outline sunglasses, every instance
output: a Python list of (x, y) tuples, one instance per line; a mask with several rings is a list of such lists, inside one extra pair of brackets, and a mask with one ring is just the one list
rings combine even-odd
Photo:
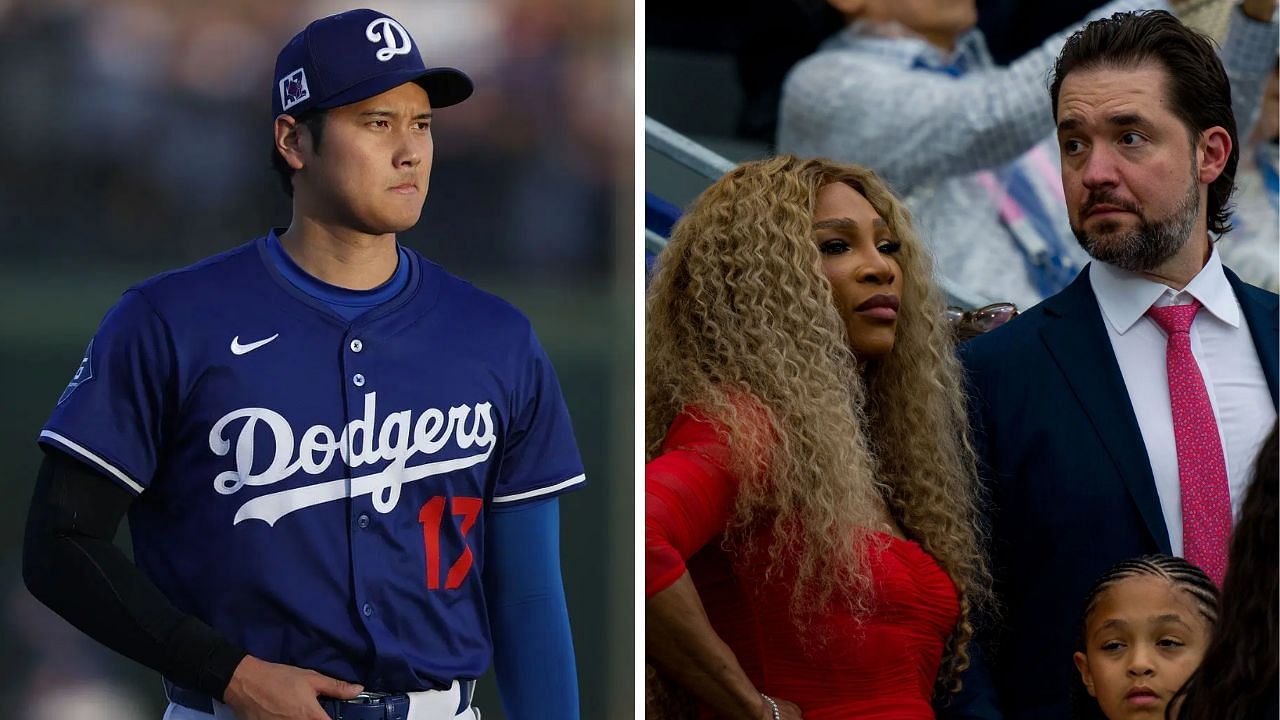
[(953, 329), (958, 339), (965, 340), (990, 331), (1006, 323), (1018, 315), (1018, 308), (1012, 303), (995, 303), (970, 311), (966, 311), (959, 307), (953, 306), (947, 306), (944, 315), (948, 323)]

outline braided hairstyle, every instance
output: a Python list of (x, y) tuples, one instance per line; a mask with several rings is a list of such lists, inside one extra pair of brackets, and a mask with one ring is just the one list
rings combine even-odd
[[(1105, 593), (1121, 581), (1131, 578), (1145, 576), (1160, 578), (1166, 581), (1175, 589), (1182, 590), (1192, 597), (1209, 628), (1217, 623), (1219, 612), (1219, 592), (1213, 582), (1203, 570), (1183, 558), (1164, 554), (1150, 554), (1118, 563), (1109, 569), (1100, 577), (1086, 596), (1076, 650), (1086, 652), (1088, 623)], [(1073, 717), (1077, 720), (1107, 720), (1095, 699), (1087, 693), (1082, 683), (1076, 683), (1072, 692)]]

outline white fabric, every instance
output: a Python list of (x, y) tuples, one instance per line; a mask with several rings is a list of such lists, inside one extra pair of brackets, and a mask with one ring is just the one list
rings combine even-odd
[[(480, 710), (474, 706), (470, 706), (460, 714), (456, 714), (456, 709), (459, 703), (461, 689), (459, 681), (455, 681), (448, 690), (409, 693), (409, 708), (406, 720), (452, 720), (459, 718), (470, 720), (481, 720)], [(238, 720), (231, 707), (214, 700), (214, 714), (208, 714), (171, 703), (163, 716), (163, 720)]]
[(211, 720), (212, 716), (208, 714), (199, 712), (170, 702), (163, 716), (162, 720)]
[(1143, 437), (1174, 555), (1183, 555), (1182, 520), (1177, 462), (1166, 362), (1167, 336), (1145, 313), (1153, 305), (1189, 304), (1194, 298), (1202, 304), (1190, 330), (1192, 350), (1204, 378), (1224, 450), (1233, 517), (1237, 517), (1253, 468), (1255, 455), (1277, 417), (1257, 351), (1241, 308), (1225, 275), (1216, 247), (1205, 266), (1181, 292), (1103, 263), (1091, 263), (1090, 279)]

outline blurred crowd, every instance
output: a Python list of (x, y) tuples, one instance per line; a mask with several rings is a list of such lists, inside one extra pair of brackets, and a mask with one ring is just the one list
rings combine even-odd
[[(187, 3), (174, 0), (16, 0), (0, 3), (0, 68), (4, 68), (8, 112), (0, 132), (0, 228), (8, 255), (17, 258), (192, 259), (233, 246), (288, 221), (288, 202), (270, 171), (270, 78), (276, 49), (310, 19), (352, 6), (330, 1)], [(553, 276), (605, 271), (629, 218), (618, 219), (617, 208), (629, 209), (632, 150), (632, 9), (630, 4), (563, 0), (393, 0), (377, 6), (401, 19), (421, 42), (426, 62), (461, 67), (477, 81), (474, 101), (437, 116), (434, 182), (423, 220), (404, 240), (457, 272), (539, 271)]]
[[(1235, 0), (1070, 1), (1050, 4), (1023, 0), (891, 4), (853, 0), (752, 0), (731, 14), (726, 2), (690, 14), (678, 3), (657, 0), (646, 12), (650, 46), (691, 57), (709, 54), (732, 57), (742, 100), (735, 125), (737, 139), (762, 143), (760, 153), (775, 151), (855, 163), (872, 168), (906, 199), (918, 229), (932, 248), (942, 281), (958, 298), (975, 305), (1012, 300), (1023, 310), (1064, 287), (1088, 260), (1075, 241), (1063, 208), (1059, 156), (1045, 79), (1064, 40), (1087, 18), (1140, 9), (1171, 9), (1188, 25), (1210, 35), (1219, 44), (1231, 78), (1240, 154), (1231, 231), (1217, 244), (1224, 261), (1250, 283), (1280, 290), (1276, 172), (1277, 158), (1276, 58), (1266, 52), (1266, 37), (1243, 17)], [(700, 90), (651, 76), (651, 95), (697, 95)], [(682, 130), (680, 122), (658, 115), (657, 119)], [(658, 105), (672, 107), (669, 96)]]

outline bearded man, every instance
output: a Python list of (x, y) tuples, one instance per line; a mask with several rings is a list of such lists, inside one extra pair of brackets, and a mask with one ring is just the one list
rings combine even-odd
[[(1230, 230), (1230, 197), (1239, 154), (1228, 79), (1210, 41), (1162, 11), (1138, 14), (1124, 13), (1091, 23), (1067, 42), (1057, 60), (1051, 90), (1067, 209), (1073, 233), (1093, 260), (1071, 285), (1000, 329), (970, 341), (960, 350), (970, 383), (975, 443), (990, 494), (993, 572), (1004, 615), (986, 644), (986, 671), (972, 678), (972, 690), (995, 689), (982, 701), (943, 714), (950, 717), (1066, 719), (1073, 687), (1071, 652), (1078, 639), (1081, 603), (1093, 581), (1115, 561), (1155, 552), (1185, 556), (1221, 583), (1232, 522), (1246, 489), (1253, 457), (1277, 415), (1277, 296), (1244, 283), (1222, 263), (1215, 243)], [(1155, 669), (1136, 667), (1135, 684)]]

